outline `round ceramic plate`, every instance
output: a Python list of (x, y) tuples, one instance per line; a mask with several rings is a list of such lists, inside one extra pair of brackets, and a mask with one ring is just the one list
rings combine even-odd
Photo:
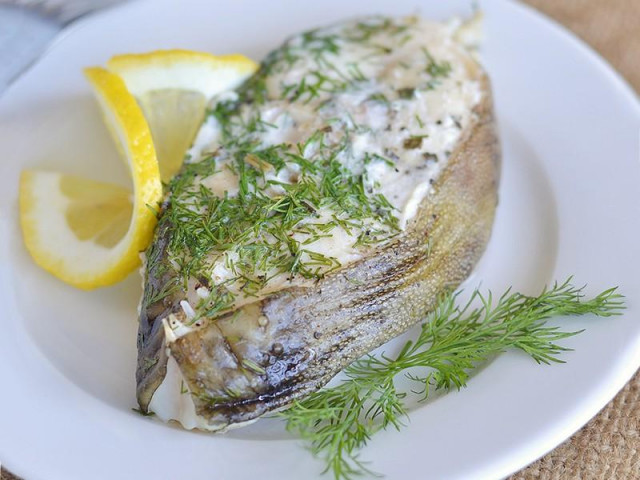
[[(3, 311), (0, 320), (0, 459), (6, 467), (29, 480), (176, 478), (201, 479), (294, 479), (319, 477), (323, 466), (273, 418), (223, 436), (189, 432), (135, 414), (136, 308), (141, 288), (137, 274), (115, 287), (87, 293), (68, 287), (36, 267), (23, 247), (17, 221), (17, 185), (19, 172), (26, 167), (48, 168), (126, 184), (126, 173), (118, 160), (81, 73), (83, 66), (103, 65), (112, 54), (178, 47), (222, 53), (241, 52), (258, 59), (292, 33), (353, 16), (374, 13), (398, 15), (418, 13), (437, 19), (470, 12), (468, 0), (443, 2), (411, 0), (327, 0), (318, 2), (204, 1), (158, 0), (133, 3), (85, 20), (59, 37), (50, 51), (7, 92), (0, 102), (0, 298)], [(413, 408), (406, 429), (379, 433), (362, 453), (361, 460), (376, 460), (369, 466), (391, 478), (497, 479), (517, 470), (559, 444), (604, 406), (640, 366), (640, 259), (639, 144), (640, 108), (634, 94), (608, 65), (568, 33), (526, 7), (505, 0), (480, 3), (486, 14), (486, 41), (482, 56), (493, 81), (504, 153), (501, 199), (491, 244), (466, 287), (479, 285), (500, 292), (509, 286), (535, 294), (545, 283), (571, 275), (592, 294), (616, 284), (627, 297), (628, 311), (621, 317), (602, 319), (591, 317), (555, 319), (569, 330), (587, 329), (563, 344), (576, 350), (563, 355), (566, 364), (540, 367), (523, 354), (505, 353), (472, 378), (467, 388)]]

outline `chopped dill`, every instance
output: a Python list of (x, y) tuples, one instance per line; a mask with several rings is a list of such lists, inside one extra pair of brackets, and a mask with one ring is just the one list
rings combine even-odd
[[(346, 380), (334, 387), (317, 391), (277, 415), (286, 421), (287, 429), (300, 435), (309, 445), (311, 452), (325, 461), (325, 472), (331, 472), (335, 480), (347, 480), (366, 473), (373, 474), (358, 455), (374, 434), (390, 427), (400, 430), (409, 418), (405, 400), (410, 396), (423, 401), (435, 390), (454, 391), (466, 387), (472, 372), (493, 357), (508, 350), (520, 350), (541, 364), (563, 363), (559, 355), (571, 349), (557, 343), (581, 332), (577, 331), (563, 331), (559, 327), (546, 325), (547, 320), (553, 316), (582, 315), (589, 314), (604, 317), (619, 315), (624, 308), (623, 298), (614, 287), (604, 291), (592, 299), (584, 300), (583, 289), (574, 287), (570, 278), (562, 284), (557, 283), (533, 297), (507, 291), (498, 298), (475, 291), (465, 305), (457, 306), (457, 294), (446, 295), (426, 320), (416, 337), (406, 343), (397, 355), (366, 355), (345, 369)], [(395, 378), (404, 374), (417, 388), (407, 392), (396, 389)]]
[[(267, 56), (256, 73), (235, 90), (234, 94), (214, 102), (206, 112), (219, 128), (218, 144), (210, 153), (189, 161), (168, 186), (169, 193), (159, 220), (158, 231), (171, 231), (162, 247), (152, 245), (147, 253), (150, 273), (160, 280), (145, 290), (145, 305), (155, 304), (178, 291), (188, 289), (193, 279), (199, 279), (206, 289), (195, 308), (196, 318), (219, 316), (232, 308), (238, 296), (257, 296), (273, 278), (316, 280), (341, 267), (338, 259), (315, 250), (313, 244), (339, 228), (353, 237), (354, 247), (362, 248), (388, 241), (400, 232), (399, 224), (394, 207), (367, 178), (366, 168), (347, 168), (345, 160), (353, 157), (353, 137), (377, 132), (367, 122), (357, 121), (349, 110), (336, 110), (335, 100), (339, 95), (370, 91), (372, 84), (362, 57), (347, 61), (339, 56), (348, 48), (362, 50), (364, 57), (392, 54), (392, 46), (410, 39), (413, 22), (381, 17), (373, 17), (353, 24), (349, 30), (315, 29), (294, 37)], [(298, 103), (326, 118), (324, 127), (308, 132), (298, 143), (264, 141), (288, 120), (274, 120), (263, 106), (279, 102)], [(438, 62), (425, 50), (429, 83), (449, 74), (450, 66), (445, 62)], [(361, 152), (355, 161), (365, 166), (372, 161), (382, 161), (395, 168), (396, 153), (385, 151), (383, 157), (373, 152)], [(237, 182), (237, 191), (221, 193), (206, 180), (221, 172)], [(378, 103), (392, 109), (396, 101), (395, 92), (374, 91), (364, 97), (364, 102)], [(413, 136), (404, 141), (406, 149), (420, 148), (423, 137)], [(300, 77), (286, 75), (301, 61), (306, 62), (304, 74)], [(415, 97), (415, 87), (397, 91), (400, 100)], [(282, 74), (280, 84), (268, 81), (277, 74)]]
[[(326, 143), (327, 128), (316, 131), (303, 142), (295, 145), (281, 144), (262, 147), (254, 141), (254, 133), (270, 127), (258, 119), (250, 120), (235, 118), (241, 114), (233, 107), (218, 105), (213, 111), (216, 118), (224, 111), (223, 138), (218, 156), (190, 164), (172, 181), (170, 202), (159, 223), (171, 225), (172, 231), (168, 251), (173, 264), (182, 280), (151, 298), (155, 301), (177, 285), (187, 285), (189, 278), (204, 276), (213, 269), (215, 262), (222, 260), (233, 277), (210, 290), (210, 295), (196, 306), (197, 316), (214, 317), (231, 308), (239, 291), (246, 295), (255, 295), (276, 275), (285, 274), (289, 278), (317, 279), (342, 266), (335, 258), (315, 252), (306, 246), (327, 235), (332, 228), (341, 228), (348, 232), (368, 229), (369, 235), (357, 239), (356, 245), (369, 245), (389, 239), (399, 231), (393, 207), (382, 194), (371, 195), (366, 192), (364, 174), (351, 172), (338, 158), (348, 145), (348, 130), (339, 144)], [(239, 184), (238, 195), (218, 197), (205, 183), (195, 182), (196, 178), (206, 178), (218, 170), (218, 158), (226, 159)], [(277, 175), (285, 169), (295, 169), (297, 176), (294, 182), (281, 181)], [(322, 218), (321, 212), (332, 212), (330, 219)]]
[(397, 91), (399, 99), (411, 99), (414, 97), (416, 88), (402, 88)]

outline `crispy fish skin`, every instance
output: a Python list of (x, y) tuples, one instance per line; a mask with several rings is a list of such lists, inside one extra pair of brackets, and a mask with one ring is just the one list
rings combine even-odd
[[(137, 397), (142, 409), (147, 410), (153, 394), (166, 374), (168, 350), (179, 366), (191, 392), (197, 415), (207, 419), (211, 429), (223, 429), (230, 425), (249, 421), (275, 409), (283, 407), (323, 386), (348, 364), (424, 319), (426, 313), (434, 308), (440, 295), (457, 287), (470, 273), (484, 251), (490, 236), (498, 196), (497, 192), (500, 173), (500, 150), (495, 124), (489, 78), (484, 73), (480, 80), (483, 98), (474, 109), (474, 120), (464, 131), (446, 166), (402, 234), (362, 259), (318, 281), (314, 287), (286, 289), (240, 309), (240, 314), (228, 314), (171, 342), (165, 339), (162, 321), (169, 313), (180, 314), (177, 295), (169, 295), (161, 301), (143, 300), (138, 341)], [(151, 255), (165, 256), (171, 226), (160, 223)], [(147, 272), (147, 282), (158, 290), (166, 281), (166, 273), (152, 269)]]

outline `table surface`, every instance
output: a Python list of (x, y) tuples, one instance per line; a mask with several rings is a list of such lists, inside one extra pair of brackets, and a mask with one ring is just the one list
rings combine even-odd
[[(620, 393), (593, 419), (571, 438), (548, 454), (509, 478), (513, 480), (542, 479), (546, 480), (587, 479), (629, 479), (640, 478), (640, 370)], [(567, 27), (589, 44), (616, 68), (636, 90), (640, 93), (640, 0), (523, 0)], [(17, 478), (3, 469), (0, 473), (0, 480), (16, 480)]]

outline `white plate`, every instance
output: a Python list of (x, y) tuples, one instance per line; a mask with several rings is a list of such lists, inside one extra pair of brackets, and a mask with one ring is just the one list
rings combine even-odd
[[(115, 155), (80, 70), (86, 65), (103, 64), (112, 54), (172, 47), (199, 49), (220, 53), (243, 52), (258, 59), (290, 33), (355, 15), (378, 12), (397, 14), (419, 13), (436, 18), (469, 11), (469, 2), (332, 0), (320, 2), (182, 1), (137, 2), (86, 20), (59, 38), (54, 47), (0, 100), (0, 298), (4, 312), (0, 319), (0, 458), (6, 467), (31, 480), (175, 478), (202, 479), (283, 479), (316, 478), (322, 467), (273, 419), (221, 436), (191, 433), (133, 414), (136, 325), (136, 307), (140, 289), (136, 274), (115, 287), (85, 294), (63, 284), (36, 268), (23, 248), (17, 224), (16, 190), (19, 171), (28, 166), (47, 167), (125, 183), (125, 169), (113, 165)], [(491, 244), (468, 286), (480, 283), (499, 292), (509, 285), (533, 294), (546, 282), (573, 274), (592, 293), (616, 284), (627, 297), (628, 310), (623, 317), (608, 319), (585, 318), (557, 320), (570, 329), (586, 328), (586, 332), (563, 343), (576, 351), (563, 356), (569, 363), (546, 368), (517, 353), (504, 354), (473, 378), (466, 390), (441, 397), (413, 410), (408, 428), (378, 434), (361, 456), (389, 478), (480, 479), (504, 477), (553, 448), (592, 417), (625, 383), (640, 364), (640, 260), (639, 144), (640, 108), (632, 91), (602, 60), (565, 31), (523, 6), (502, 0), (481, 3), (487, 14), (485, 63), (493, 79), (504, 150), (501, 201)]]

